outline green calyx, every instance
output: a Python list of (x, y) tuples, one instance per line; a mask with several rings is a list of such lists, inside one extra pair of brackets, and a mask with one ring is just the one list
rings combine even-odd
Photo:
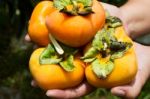
[[(128, 42), (126, 42), (118, 41), (114, 34), (116, 28), (122, 25), (121, 20), (115, 17), (109, 16), (108, 16), (106, 20), (106, 23), (103, 29), (97, 32), (97, 33), (94, 38), (92, 42), (92, 46), (89, 49), (84, 55), (81, 59), (82, 59), (86, 62), (90, 62), (92, 64), (92, 68), (93, 72), (98, 76), (96, 77), (102, 78), (106, 78), (112, 71), (114, 67), (114, 60), (120, 58), (124, 56), (124, 55), (128, 50), (128, 49), (132, 47), (132, 43)], [(109, 57), (108, 61), (104, 62), (102, 62), (100, 61), (107, 57), (108, 57)], [(97, 55), (100, 54), (101, 58), (97, 58)]]
[(112, 16), (107, 16), (106, 21), (107, 26), (112, 28), (116, 28), (117, 27), (122, 26), (122, 23), (120, 19), (116, 17)]
[(72, 56), (78, 52), (79, 51), (75, 49), (64, 45), (62, 43), (61, 46), (63, 49), (65, 53), (63, 55), (59, 55), (55, 49), (53, 45), (49, 44), (48, 45), (41, 54), (39, 58), (39, 62), (41, 65), (50, 64), (59, 64), (64, 70), (69, 72), (73, 71), (75, 67), (73, 62), (74, 60), (74, 56)]
[(98, 78), (105, 79), (107, 76), (108, 75), (113, 71), (114, 65), (113, 61), (109, 60), (110, 61), (102, 62), (101, 60), (97, 59), (93, 61), (92, 64), (92, 68), (93, 72), (97, 75)]
[(44, 50), (40, 56), (39, 60), (40, 64), (55, 64), (59, 63), (62, 59), (63, 58), (60, 58), (58, 54), (56, 52), (53, 46), (54, 45), (50, 45), (50, 43)]
[(72, 15), (86, 15), (92, 13), (93, 13), (92, 8), (92, 0), (54, 0), (54, 7), (55, 7), (62, 12)]
[(69, 55), (64, 61), (60, 62), (60, 67), (61, 65), (63, 69), (69, 72), (69, 71), (73, 71), (75, 66), (74, 65), (73, 63), (74, 59), (73, 55)]

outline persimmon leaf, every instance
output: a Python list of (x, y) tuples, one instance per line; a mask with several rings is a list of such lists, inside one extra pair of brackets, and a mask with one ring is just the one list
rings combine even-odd
[(104, 79), (105, 78), (113, 71), (114, 67), (114, 63), (112, 61), (102, 62), (98, 59), (96, 59), (96, 60), (92, 62), (92, 69), (94, 73), (95, 73), (98, 78), (100, 78)]
[(68, 55), (74, 55), (80, 50), (78, 48), (74, 48), (63, 44), (61, 42), (60, 44), (61, 46), (65, 53), (64, 52), (65, 56)]
[(110, 58), (113, 60), (116, 59), (123, 57), (124, 53), (124, 51), (120, 52), (116, 52), (113, 54), (112, 54)]
[(114, 34), (114, 29), (107, 29), (103, 28), (102, 30), (98, 31), (94, 38), (92, 42), (92, 46), (99, 50), (99, 51), (103, 51), (109, 48), (109, 47), (111, 40), (115, 40), (116, 39), (113, 34)]
[(124, 55), (128, 50), (128, 49), (132, 47), (132, 43), (124, 42), (116, 42), (110, 45), (113, 47), (111, 47), (112, 53), (110, 58), (113, 60), (119, 58), (123, 57)]
[(115, 28), (121, 26), (122, 26), (122, 22), (119, 18), (112, 16), (108, 16), (106, 19), (106, 25), (107, 23), (108, 27)]
[(95, 57), (91, 58), (84, 59), (84, 62), (88, 63), (93, 61), (97, 58)]
[(73, 62), (74, 60), (74, 59), (73, 55), (71, 55), (67, 57), (66, 60), (65, 60), (61, 62), (60, 63), (61, 67), (66, 71), (70, 72), (74, 70), (75, 67)]
[(45, 65), (43, 64), (47, 65), (46, 64), (48, 65), (49, 64), (55, 64), (59, 63), (62, 59), (63, 58), (46, 58), (48, 59), (43, 59), (40, 61), (40, 65), (41, 64)]
[(99, 51), (104, 49), (104, 43), (106, 43), (104, 39), (105, 31), (106, 33), (105, 29), (101, 29), (103, 30), (98, 31), (94, 37), (93, 41), (92, 42), (92, 46), (98, 50), (99, 50)]
[(55, 50), (53, 45), (48, 44), (48, 45), (41, 54), (39, 58), (40, 65), (41, 64), (55, 64), (59, 63), (62, 59), (63, 58), (59, 58), (59, 56)]
[(92, 62), (95, 58), (98, 53), (98, 50), (93, 47), (91, 47), (84, 55), (84, 56), (80, 58), (84, 60), (84, 62)]
[(86, 7), (88, 7), (92, 5), (92, 0), (74, 0), (72, 1), (77, 1), (79, 3), (84, 3), (82, 4)]
[(61, 10), (65, 8), (66, 6), (71, 4), (71, 0), (54, 0), (54, 5), (57, 9)]

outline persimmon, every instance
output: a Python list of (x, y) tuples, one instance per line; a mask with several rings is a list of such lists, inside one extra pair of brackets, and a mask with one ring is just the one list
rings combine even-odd
[(47, 45), (50, 41), (48, 35), (48, 33), (49, 35), (48, 30), (45, 23), (46, 16), (52, 12), (53, 10), (53, 5), (52, 1), (41, 1), (34, 9), (31, 16), (30, 21), (29, 19), (28, 33), (32, 41), (39, 45), (43, 46), (47, 46)]
[(56, 9), (56, 10), (49, 14), (46, 19), (46, 22), (48, 29), (53, 36), (59, 41), (69, 46), (75, 47), (79, 47), (84, 45), (90, 41), (96, 33), (98, 30), (102, 28), (105, 22), (105, 12), (101, 4), (96, 0), (68, 0), (68, 2), (67, 2), (64, 0), (54, 0), (54, 6)]
[[(81, 83), (84, 77), (84, 63), (77, 57), (79, 57), (77, 54), (73, 60), (73, 56), (69, 57), (69, 60), (63, 62), (62, 59), (63, 58), (57, 58), (59, 57), (56, 52), (56, 55), (55, 52), (52, 46), (48, 46), (47, 48), (39, 48), (34, 51), (31, 56), (29, 64), (30, 71), (33, 77), (37, 83), (39, 87), (45, 90), (52, 89), (63, 89), (72, 87), (76, 86)], [(72, 64), (71, 62), (72, 60)]]
[[(137, 72), (137, 61), (133, 44), (132, 40), (127, 36), (123, 27), (124, 26), (119, 26), (115, 28), (113, 32), (114, 36), (112, 37), (109, 36), (111, 36), (110, 30), (108, 33), (109, 35), (106, 34), (107, 36), (106, 39), (104, 38), (103, 39), (104, 42), (107, 38), (108, 41), (109, 37), (110, 37), (110, 45), (106, 40), (107, 43), (105, 44), (106, 43), (100, 44), (99, 42), (100, 46), (98, 46), (100, 48), (100, 52), (97, 50), (92, 49), (91, 46), (96, 46), (92, 43), (90, 43), (90, 44), (86, 46), (85, 50), (86, 55), (83, 57), (82, 58), (86, 61), (88, 62), (85, 71), (86, 78), (88, 82), (92, 85), (96, 87), (109, 88), (116, 86), (127, 84), (131, 82), (134, 78)], [(88, 54), (86, 52), (88, 51), (92, 52)], [(100, 35), (98, 36), (102, 36), (104, 35), (99, 33)], [(103, 31), (106, 32), (108, 31)], [(95, 56), (94, 58), (92, 57)], [(111, 29), (113, 29), (112, 27)], [(101, 33), (103, 33), (102, 31)], [(104, 44), (104, 46), (102, 45)], [(113, 38), (114, 37), (116, 38)], [(94, 54), (91, 54), (92, 53)], [(91, 62), (92, 61), (94, 62)]]

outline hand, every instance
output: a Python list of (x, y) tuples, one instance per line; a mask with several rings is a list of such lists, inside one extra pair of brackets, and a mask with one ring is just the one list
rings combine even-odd
[[(118, 86), (111, 89), (111, 91), (114, 95), (127, 97), (128, 98), (133, 98), (137, 97), (137, 96), (140, 92), (144, 84), (148, 78), (150, 70), (149, 71), (150, 66), (149, 65), (150, 63), (148, 58), (150, 53), (149, 52), (149, 47), (148, 47), (135, 43), (137, 57), (138, 59), (139, 64), (138, 62), (139, 67), (138, 72), (134, 81), (131, 83), (127, 85), (122, 86)], [(52, 90), (48, 90), (46, 94), (49, 96), (57, 98), (76, 98), (84, 95), (92, 91), (94, 88), (91, 86), (86, 82), (85, 82), (80, 85), (74, 88), (63, 90), (57, 90), (59, 89)], [(121, 18), (121, 13), (120, 9), (112, 5), (107, 4), (103, 3), (102, 3), (105, 9), (107, 9), (110, 13), (111, 15), (116, 16), (122, 19), (123, 20), (122, 16)], [(26, 36), (26, 38), (28, 41), (30, 40), (28, 36)], [(128, 31), (126, 27), (126, 31)], [(126, 32), (128, 33), (130, 32)]]
[[(65, 98), (69, 99), (67, 98), (77, 98), (85, 95), (93, 91), (94, 89), (95, 88), (90, 85), (85, 81), (83, 82), (79, 85), (75, 87), (67, 89), (62, 90), (58, 89), (47, 90), (46, 95), (50, 97), (58, 98), (62, 98), (60, 99), (64, 98), (67, 99)], [(26, 34), (25, 39), (26, 41), (30, 42), (31, 40), (28, 34), (27, 36)], [(36, 82), (33, 80), (31, 83), (32, 86), (37, 86)]]
[[(112, 94), (119, 96), (122, 96), (128, 98), (134, 98), (138, 96), (141, 90), (144, 85), (150, 74), (150, 61), (148, 57), (149, 57), (150, 53), (150, 48), (139, 44), (137, 43), (135, 43), (135, 47), (138, 63), (138, 71), (136, 76), (134, 80), (135, 81), (131, 81), (133, 82), (127, 85), (122, 86), (118, 86), (111, 89)], [(129, 31), (126, 23), (125, 20), (122, 15), (121, 9), (115, 6), (103, 3), (102, 2), (103, 7), (111, 14), (109, 15), (115, 16), (120, 18), (123, 22), (124, 27), (129, 36), (132, 38), (135, 36), (131, 35), (130, 30)]]
[(139, 94), (142, 88), (149, 77), (150, 73), (150, 62), (149, 58), (150, 52), (149, 53), (150, 49), (150, 48), (146, 46), (140, 45), (142, 44), (135, 43), (134, 46), (135, 44), (136, 56), (137, 54), (138, 67), (138, 71), (136, 76), (134, 80), (130, 84), (122, 86), (118, 86), (111, 89), (112, 94), (119, 96), (123, 96), (124, 97), (133, 99), (137, 97)]
[(102, 3), (101, 1), (101, 3), (106, 11), (108, 11), (108, 12), (111, 16), (115, 16), (121, 19), (123, 23), (123, 25), (125, 29), (127, 34), (131, 37), (131, 34), (126, 22), (123, 16), (122, 17), (122, 12), (120, 8), (116, 7), (116, 6), (105, 3)]
[[(73, 98), (77, 98), (85, 95), (93, 91), (94, 89), (95, 88), (90, 85), (85, 81), (83, 82), (79, 85), (73, 88), (65, 89), (64, 90), (58, 89), (47, 90), (46, 95), (50, 97), (58, 98), (63, 99)], [(35, 81), (33, 80), (31, 83), (32, 86), (36, 87), (37, 85)]]
[[(138, 61), (139, 67), (138, 72), (134, 81), (131, 83), (127, 85), (122, 86), (118, 86), (111, 89), (111, 91), (114, 95), (127, 97), (128, 98), (135, 98), (140, 92), (144, 84), (148, 78), (150, 70), (148, 69), (150, 68), (149, 63), (150, 65), (149, 59), (150, 51), (149, 53), (150, 48), (139, 44), (135, 43), (136, 53)], [(82, 83), (78, 86), (73, 88), (62, 90), (57, 89), (49, 90), (46, 92), (47, 97), (48, 96), (58, 98), (76, 98), (87, 94), (93, 91), (95, 89), (86, 82), (84, 82)], [(27, 36), (24, 38), (28, 41), (30, 41), (30, 39), (27, 34)], [(32, 84), (34, 86), (36, 85), (35, 81), (33, 81)]]

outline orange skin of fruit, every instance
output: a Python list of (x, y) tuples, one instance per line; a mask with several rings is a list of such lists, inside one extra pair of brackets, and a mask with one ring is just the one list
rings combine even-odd
[(52, 1), (41, 1), (34, 9), (31, 16), (30, 21), (29, 19), (28, 33), (32, 41), (41, 46), (45, 46), (50, 42), (48, 34), (49, 34), (48, 30), (45, 23), (46, 16), (52, 12), (53, 10), (53, 5)]
[(46, 23), (49, 30), (52, 35), (59, 41), (69, 46), (75, 47), (79, 47), (84, 45), (90, 41), (94, 36), (99, 29), (104, 25), (105, 21), (105, 12), (102, 6), (97, 0), (93, 0), (93, 4), (92, 9), (94, 13), (88, 14), (90, 15), (83, 16), (79, 15), (75, 16), (73, 16), (60, 12), (56, 9), (54, 12), (49, 14), (46, 20), (47, 20)]
[(75, 67), (73, 71), (69, 72), (65, 71), (61, 66), (55, 64), (47, 65), (43, 65), (39, 64), (39, 57), (42, 52), (45, 49), (43, 48), (38, 48), (40, 49), (36, 49), (32, 54), (29, 62), (29, 68), (31, 73), (33, 77), (37, 83), (39, 87), (45, 90), (54, 89), (63, 89), (73, 87), (81, 83), (84, 77), (84, 63), (80, 60), (77, 58), (74, 59), (74, 63)]
[[(108, 78), (103, 79), (97, 78), (97, 77), (92, 70), (91, 65), (89, 64), (86, 66), (85, 73), (87, 80), (90, 84), (96, 87), (106, 88), (110, 88), (121, 85), (127, 84), (131, 82), (134, 78), (137, 72), (137, 63), (134, 47), (133, 45), (126, 53), (123, 57), (115, 60), (114, 62), (115, 66), (113, 71), (106, 77)], [(132, 41), (132, 40), (126, 35), (124, 30), (123, 27), (118, 27), (120, 28), (117, 28), (115, 32), (116, 32), (115, 34), (119, 41), (133, 42)]]

